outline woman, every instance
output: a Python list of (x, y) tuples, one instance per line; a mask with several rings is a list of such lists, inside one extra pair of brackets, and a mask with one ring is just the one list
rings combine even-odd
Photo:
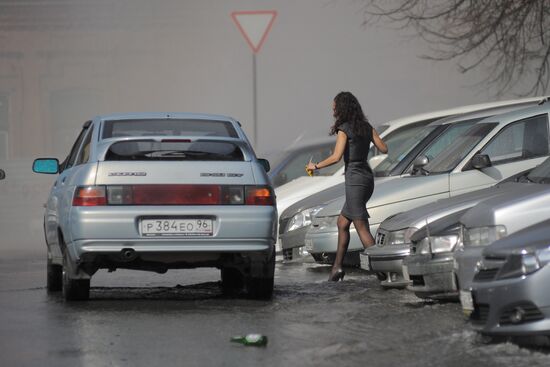
[(356, 229), (364, 248), (372, 246), (374, 241), (369, 229), (369, 216), (366, 209), (366, 203), (371, 196), (374, 188), (373, 173), (367, 161), (370, 143), (373, 142), (382, 153), (387, 153), (387, 146), (366, 118), (358, 101), (350, 92), (341, 92), (334, 98), (333, 107), (333, 114), (335, 122), (331, 129), (331, 135), (337, 134), (336, 143), (333, 154), (321, 162), (315, 163), (309, 162), (306, 168), (310, 170), (317, 170), (337, 163), (344, 155), (345, 167), (345, 192), (346, 200), (337, 221), (338, 231), (338, 244), (336, 256), (329, 278), (330, 281), (342, 280), (345, 274), (342, 268), (343, 260), (348, 248), (350, 237), (349, 229), (352, 221)]

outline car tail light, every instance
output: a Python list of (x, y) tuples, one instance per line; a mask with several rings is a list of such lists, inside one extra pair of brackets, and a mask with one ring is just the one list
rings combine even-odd
[(275, 205), (275, 197), (272, 189), (268, 186), (217, 185), (191, 185), (164, 184), (160, 185), (120, 185), (98, 186), (82, 186), (77, 188), (73, 200), (73, 206), (125, 205)]
[(105, 186), (81, 186), (76, 188), (75, 193), (73, 199), (73, 206), (99, 206), (107, 204), (106, 191)]
[(268, 186), (246, 186), (245, 191), (245, 195), (246, 199), (245, 201), (246, 205), (264, 205), (275, 206), (275, 196), (272, 189)]

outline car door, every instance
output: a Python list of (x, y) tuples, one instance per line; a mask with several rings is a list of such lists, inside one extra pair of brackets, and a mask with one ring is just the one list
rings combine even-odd
[[(86, 124), (81, 131), (72, 147), (70, 152), (66, 159), (60, 165), (60, 173), (53, 185), (47, 205), (46, 216), (46, 220), (48, 243), (52, 244), (57, 242), (57, 227), (62, 226), (61, 222), (67, 218), (66, 213), (71, 204), (67, 199), (73, 195), (67, 192), (68, 184), (70, 180), (71, 176), (74, 172), (74, 166), (83, 141), (89, 129), (89, 124)], [(59, 252), (59, 248), (52, 248), (53, 256), (62, 256)]]
[(501, 180), (519, 172), (535, 166), (542, 162), (549, 155), (549, 138), (548, 115), (542, 114), (513, 122), (501, 129), (478, 153), (489, 156), (492, 166), (478, 170), (467, 164), (462, 172), (455, 172), (451, 174), (450, 179), (451, 196), (476, 189), (490, 186)]

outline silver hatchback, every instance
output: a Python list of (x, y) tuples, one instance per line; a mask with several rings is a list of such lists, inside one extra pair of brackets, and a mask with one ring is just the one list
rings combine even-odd
[(43, 158), (34, 161), (33, 172), (59, 174), (50, 192), (44, 216), (44, 225), (48, 256), (47, 287), (49, 291), (62, 291), (66, 300), (89, 299), (90, 278), (100, 269), (115, 270), (119, 268), (146, 270), (164, 273), (169, 269), (216, 267), (221, 269), (222, 287), (225, 292), (232, 293), (245, 287), (253, 298), (268, 298), (272, 296), (275, 258), (274, 246), (277, 232), (277, 213), (274, 193), (266, 173), (269, 169), (269, 162), (257, 158), (238, 121), (222, 116), (175, 113), (171, 114), (152, 113), (102, 116), (86, 122), (67, 158), (60, 164), (57, 159)]

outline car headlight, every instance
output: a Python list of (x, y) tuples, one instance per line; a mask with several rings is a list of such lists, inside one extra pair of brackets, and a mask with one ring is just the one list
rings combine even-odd
[(527, 251), (523, 250), (521, 253), (508, 256), (498, 275), (498, 279), (512, 278), (530, 274), (535, 272), (550, 263), (550, 246), (549, 248), (533, 251)]
[(388, 245), (398, 245), (408, 243), (410, 243), (410, 239), (413, 234), (419, 229), (414, 227), (409, 227), (409, 228), (397, 231), (389, 232), (388, 237), (389, 235), (388, 239), (383, 242)]
[(499, 239), (505, 237), (507, 233), (505, 225), (497, 225), (495, 226), (476, 227), (470, 228), (464, 228), (463, 233), (464, 236), (463, 241), (465, 247), (472, 246), (486, 246)]
[(314, 207), (305, 209), (298, 213), (293, 216), (287, 225), (286, 232), (294, 231), (294, 230), (311, 225), (312, 219), (318, 212), (324, 208), (324, 205)]
[(448, 235), (436, 236), (430, 237), (430, 241), (431, 253), (438, 253), (451, 252), (454, 248), (458, 242), (459, 234), (446, 234)]

